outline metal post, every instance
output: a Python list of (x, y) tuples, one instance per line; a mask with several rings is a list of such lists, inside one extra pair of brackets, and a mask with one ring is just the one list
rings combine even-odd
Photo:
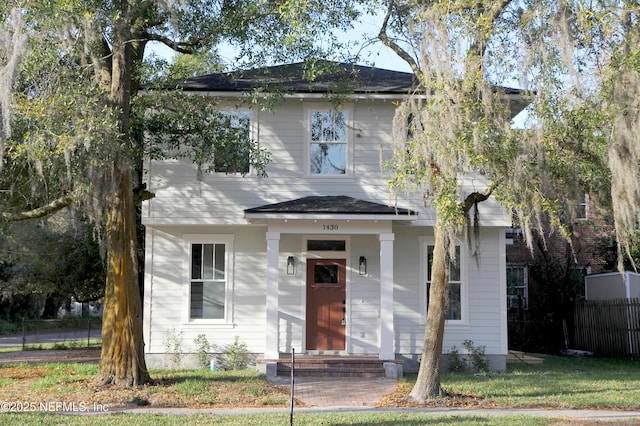
[(88, 324), (87, 341), (87, 348), (90, 348), (90, 342), (91, 324), (91, 318), (89, 317), (87, 318)]
[(295, 361), (295, 350), (296, 349), (292, 348), (291, 359), (291, 376), (290, 407), (290, 426), (293, 426), (293, 419), (294, 399), (294, 383)]
[(22, 321), (22, 350), (24, 351), (26, 346), (26, 342), (25, 325), (25, 319), (23, 316)]

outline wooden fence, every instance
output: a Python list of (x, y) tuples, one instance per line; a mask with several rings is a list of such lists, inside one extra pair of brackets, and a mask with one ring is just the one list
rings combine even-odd
[(615, 300), (592, 300), (582, 301), (576, 304), (574, 314), (574, 325), (573, 348), (593, 352), (596, 356), (611, 357), (640, 358), (640, 299), (619, 299)]

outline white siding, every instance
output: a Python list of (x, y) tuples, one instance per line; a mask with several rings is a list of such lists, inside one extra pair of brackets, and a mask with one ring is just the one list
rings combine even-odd
[[(486, 354), (506, 354), (506, 338), (503, 332), (506, 328), (506, 321), (500, 309), (501, 300), (506, 298), (505, 286), (501, 281), (505, 277), (500, 272), (499, 238), (502, 228), (487, 228), (482, 231), (480, 238), (479, 261), (477, 265), (473, 258), (467, 263), (468, 309), (468, 324), (449, 324), (445, 327), (444, 346), (443, 351), (448, 352), (454, 344), (463, 354), (462, 341), (469, 339), (477, 346), (486, 346)], [(396, 233), (395, 286), (395, 313), (396, 351), (405, 354), (420, 353), (424, 334), (420, 300), (421, 290), (420, 272), (419, 245), (415, 234), (408, 229)]]
[[(172, 326), (183, 331), (183, 347), (186, 352), (195, 351), (194, 340), (201, 333), (219, 350), (239, 336), (251, 352), (262, 353), (265, 349), (266, 225), (249, 225), (244, 216), (244, 209), (314, 195), (343, 195), (420, 211), (415, 223), (394, 224), (394, 307), (395, 349), (397, 353), (416, 354), (421, 351), (424, 329), (420, 298), (421, 279), (420, 236), (431, 236), (435, 216), (418, 193), (391, 198), (387, 185), (388, 173), (380, 164), (391, 155), (391, 124), (395, 106), (389, 101), (355, 101), (353, 112), (353, 175), (346, 177), (308, 177), (305, 167), (304, 101), (288, 100), (275, 113), (253, 112), (253, 137), (272, 154), (272, 163), (267, 167), (268, 177), (224, 175), (206, 175), (198, 182), (196, 166), (178, 161), (152, 162), (147, 165), (147, 185), (157, 197), (143, 204), (143, 222), (147, 227), (145, 302), (145, 340), (147, 353), (164, 353), (163, 338)], [(510, 219), (494, 200), (480, 204), (482, 225), (497, 226), (483, 230), (479, 266), (469, 261), (468, 324), (447, 327), (445, 334), (445, 351), (467, 339), (486, 347), (487, 354), (502, 354), (506, 352), (506, 324), (500, 312), (500, 300), (504, 301), (504, 274), (499, 272), (504, 254), (499, 249), (501, 227), (510, 226)], [(217, 234), (234, 235), (234, 275), (231, 320), (228, 324), (199, 324), (186, 321), (185, 289), (188, 285), (184, 234)], [(354, 354), (378, 354), (380, 305), (380, 245), (376, 234), (350, 235), (347, 282), (347, 350)], [(304, 256), (303, 235), (282, 233), (280, 242), (279, 313), (279, 339), (281, 352), (304, 348), (306, 270)], [(465, 193), (486, 188), (479, 180), (467, 179), (464, 188)], [(286, 276), (286, 257), (296, 256), (296, 275)], [(365, 256), (368, 261), (367, 275), (359, 275), (357, 268), (359, 256)]]
[[(252, 352), (262, 352), (264, 347), (265, 289), (265, 277), (266, 271), (264, 227), (210, 227), (184, 228), (170, 227), (153, 229), (152, 247), (146, 248), (154, 253), (150, 260), (147, 256), (146, 267), (153, 269), (153, 276), (146, 286), (145, 291), (150, 294), (151, 300), (145, 313), (146, 331), (145, 340), (147, 353), (164, 353), (163, 339), (171, 328), (183, 331), (182, 346), (186, 353), (195, 351), (194, 339), (200, 334), (205, 334), (209, 342), (219, 348), (232, 343), (237, 334)], [(230, 317), (230, 323), (220, 324), (191, 322), (187, 320), (186, 310), (188, 302), (185, 297), (185, 288), (188, 284), (188, 266), (185, 261), (185, 234), (217, 234), (234, 234), (234, 278)]]

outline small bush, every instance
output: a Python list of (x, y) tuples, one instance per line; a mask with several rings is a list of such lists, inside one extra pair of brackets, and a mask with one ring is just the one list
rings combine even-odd
[(166, 331), (163, 337), (163, 344), (165, 351), (168, 355), (174, 367), (179, 367), (182, 359), (183, 352), (182, 345), (183, 331), (178, 332), (175, 328), (172, 327)]
[(234, 343), (227, 346), (224, 353), (225, 357), (225, 363), (227, 367), (232, 370), (241, 370), (246, 368), (249, 362), (249, 355), (247, 347), (245, 343), (239, 341), (239, 336), (235, 336)]
[(471, 340), (465, 340), (462, 345), (469, 351), (470, 357), (472, 367), (475, 372), (487, 373), (489, 370), (489, 361), (485, 353), (485, 346), (475, 346)]
[(196, 354), (198, 361), (199, 366), (203, 368), (209, 368), (210, 363), (209, 356), (212, 347), (208, 341), (205, 334), (199, 334), (195, 340), (194, 338), (194, 342), (196, 346)]
[(461, 372), (466, 370), (466, 364), (464, 360), (461, 356), (456, 346), (452, 346), (449, 352), (448, 362), (447, 367), (449, 372)]

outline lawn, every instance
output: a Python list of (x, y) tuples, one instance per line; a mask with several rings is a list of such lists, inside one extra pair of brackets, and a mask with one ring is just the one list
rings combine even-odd
[[(5, 413), (2, 419), (2, 424), (129, 424), (132, 415), (113, 414), (105, 416), (63, 416), (55, 404), (66, 403), (81, 411), (97, 407), (107, 412), (119, 407), (181, 407), (204, 408), (236, 407), (287, 408), (289, 401), (288, 387), (272, 387), (264, 377), (251, 370), (234, 372), (199, 370), (152, 370), (153, 383), (136, 389), (120, 389), (110, 386), (97, 386), (93, 381), (98, 366), (91, 364), (47, 364), (37, 366), (15, 365), (0, 365), (0, 393), (2, 401), (32, 403), (35, 413)], [(640, 363), (636, 361), (587, 358), (568, 358), (545, 356), (543, 365), (510, 364), (508, 372), (475, 375), (468, 373), (444, 373), (442, 383), (449, 396), (429, 405), (465, 407), (606, 408), (624, 410), (640, 410)], [(324, 413), (320, 414), (296, 413), (296, 424), (354, 425), (379, 424), (417, 425), (422, 424), (515, 424), (538, 425), (554, 424), (554, 420), (528, 417), (488, 418), (466, 415), (456, 417), (437, 415), (390, 413)], [(268, 425), (288, 424), (288, 414), (257, 414), (237, 416), (199, 415), (189, 416), (188, 424)], [(390, 407), (410, 407), (407, 396), (415, 378), (409, 377), (401, 379), (397, 391), (383, 398), (383, 405)], [(136, 414), (135, 422), (141, 425), (152, 424), (185, 424), (184, 416)]]
[[(485, 400), (492, 400), (497, 406), (510, 407), (592, 408), (640, 410), (640, 362), (628, 360), (543, 356), (545, 362), (541, 365), (509, 364), (508, 372), (500, 374), (477, 375), (454, 373), (445, 373), (442, 378), (443, 388), (452, 393), (478, 396)], [(410, 380), (404, 387), (413, 386)]]

